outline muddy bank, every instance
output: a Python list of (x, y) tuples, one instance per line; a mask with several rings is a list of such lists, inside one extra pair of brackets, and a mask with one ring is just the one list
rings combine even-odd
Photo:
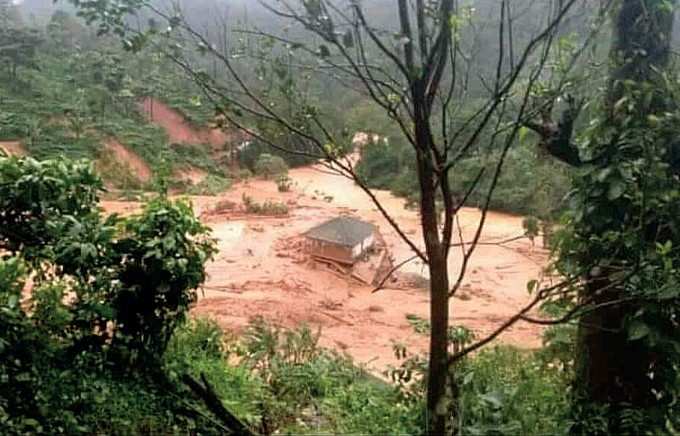
[[(256, 315), (290, 328), (305, 324), (322, 329), (322, 343), (352, 356), (377, 371), (398, 363), (391, 350), (395, 341), (405, 345), (413, 352), (426, 351), (427, 338), (414, 332), (407, 319), (407, 314), (428, 318), (429, 308), (428, 293), (423, 287), (428, 269), (420, 262), (415, 261), (403, 266), (402, 273), (420, 277), (411, 287), (386, 288), (379, 292), (309, 262), (294, 242), (304, 231), (340, 214), (349, 214), (377, 225), (396, 263), (414, 256), (409, 246), (401, 239), (365, 193), (351, 181), (317, 165), (289, 171), (294, 184), (290, 192), (280, 193), (273, 181), (254, 180), (236, 185), (228, 192), (216, 197), (193, 197), (194, 208), (214, 231), (220, 251), (208, 268), (209, 278), (193, 313), (213, 317), (226, 329), (238, 332)], [(452, 323), (467, 326), (479, 337), (489, 334), (529, 300), (525, 283), (540, 276), (548, 254), (523, 239), (504, 245), (493, 244), (523, 235), (522, 218), (499, 213), (489, 213), (479, 246), (469, 264), (462, 288), (451, 302)], [(217, 149), (230, 138), (220, 131), (192, 126), (178, 113), (157, 101), (146, 100), (141, 107), (150, 119), (165, 129), (173, 143), (206, 144)], [(375, 191), (376, 197), (401, 228), (419, 246), (423, 246), (419, 218), (414, 211), (405, 209), (403, 200), (383, 191)], [(273, 201), (288, 204), (289, 214), (283, 217), (256, 217), (227, 209), (215, 212), (217, 204), (239, 207), (244, 194), (258, 202)], [(497, 341), (527, 348), (540, 347), (541, 328), (533, 325), (517, 324), (505, 332)], [(459, 214), (463, 242), (472, 240), (480, 220), (480, 211), (466, 207)], [(105, 202), (106, 210), (127, 214), (137, 211), (138, 204), (122, 202)], [(462, 253), (452, 249), (449, 270), (454, 279), (460, 273)]]
[[(231, 191), (217, 198), (196, 198), (195, 202), (198, 212), (209, 211), (217, 202), (228, 200), (239, 204), (244, 193), (258, 201), (272, 200), (290, 204), (290, 215), (284, 218), (252, 218), (226, 213), (208, 215), (207, 220), (219, 242), (219, 255), (208, 268), (210, 277), (195, 312), (213, 317), (225, 328), (239, 332), (253, 316), (260, 316), (289, 327), (305, 323), (322, 329), (322, 344), (347, 352), (359, 361), (379, 371), (396, 362), (391, 350), (394, 342), (402, 343), (414, 351), (426, 351), (427, 338), (414, 333), (406, 317), (412, 314), (428, 319), (428, 292), (419, 288), (386, 289), (372, 294), (372, 287), (362, 285), (305, 261), (295, 249), (287, 249), (283, 241), (292, 240), (308, 229), (340, 214), (350, 214), (378, 225), (397, 262), (412, 256), (410, 249), (391, 227), (364, 193), (350, 181), (314, 167), (291, 170), (290, 176), (296, 184), (290, 193), (278, 193), (274, 182), (257, 180), (235, 186)], [(479, 337), (489, 333), (528, 301), (526, 282), (539, 276), (548, 254), (532, 246), (527, 240), (519, 240), (504, 246), (490, 245), (479, 246), (470, 263), (463, 287), (457, 297), (451, 301), (452, 322), (470, 327)], [(377, 192), (377, 196), (407, 234), (421, 246), (420, 226), (417, 214), (404, 208), (404, 201), (386, 192)], [(505, 240), (522, 234), (521, 218), (492, 212), (481, 240), (488, 242)], [(540, 346), (540, 327), (518, 323), (501, 337), (500, 342), (531, 348)], [(463, 209), (460, 214), (464, 240), (471, 240), (481, 215), (477, 209)], [(450, 272), (456, 276), (460, 270), (461, 252), (451, 251)], [(428, 275), (425, 267), (414, 261), (403, 269), (407, 273)]]

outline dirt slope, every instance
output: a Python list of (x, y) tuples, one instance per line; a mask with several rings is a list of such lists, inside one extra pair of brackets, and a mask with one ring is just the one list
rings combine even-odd
[[(138, 155), (115, 139), (113, 138), (109, 138), (104, 142), (103, 146), (106, 151), (121, 164), (129, 167), (135, 177), (140, 181), (146, 183), (152, 179), (153, 173), (148, 164)], [(112, 177), (116, 175), (108, 175)]]
[(183, 117), (183, 115), (158, 100), (151, 98), (146, 98), (140, 103), (140, 107), (143, 112), (151, 121), (164, 129), (172, 143), (197, 145), (202, 144), (206, 144), (216, 147), (223, 146), (226, 142), (230, 140), (229, 136), (219, 129), (200, 128), (193, 125)]
[(25, 148), (21, 142), (17, 141), (0, 141), (0, 148), (10, 156), (25, 156), (28, 154)]

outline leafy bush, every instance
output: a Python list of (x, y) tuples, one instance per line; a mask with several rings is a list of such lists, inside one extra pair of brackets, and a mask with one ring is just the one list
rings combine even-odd
[[(207, 230), (194, 216), (188, 205), (161, 197), (151, 202), (140, 215), (123, 219), (116, 216), (102, 217), (97, 206), (100, 183), (90, 164), (63, 160), (38, 162), (29, 158), (22, 159), (1, 157), (0, 162), (0, 201), (6, 213), (1, 214), (0, 247), (21, 257), (0, 258), (0, 432), (7, 434), (24, 433), (124, 433), (163, 432), (173, 427), (187, 431), (212, 427), (205, 419), (179, 412), (185, 405), (178, 385), (165, 386), (158, 379), (160, 359), (175, 328), (182, 323), (190, 306), (196, 299), (196, 289), (205, 279), (205, 264), (214, 251), (214, 242), (208, 238)], [(30, 303), (21, 305), (23, 284), (29, 275), (33, 282)]]
[(257, 203), (249, 196), (243, 193), (242, 200), (246, 213), (253, 214), (273, 216), (283, 216), (288, 214), (289, 212), (288, 206), (284, 203), (267, 200), (263, 203)]
[(0, 157), (0, 208), (3, 212), (0, 216), (0, 248), (13, 252), (23, 251), (25, 256), (34, 257), (32, 251), (57, 242), (62, 236), (59, 232), (63, 230), (63, 224), (67, 221), (84, 219), (96, 213), (99, 192), (104, 186), (94, 172), (92, 165), (86, 162), (73, 162), (64, 159), (40, 162), (31, 158)]
[[(531, 215), (541, 219), (554, 219), (564, 207), (563, 201), (567, 193), (568, 177), (566, 170), (558, 164), (543, 159), (529, 146), (517, 145), (509, 153), (495, 191), (490, 203), (490, 209), (526, 215)], [(357, 173), (371, 188), (388, 189), (397, 196), (404, 197), (413, 202), (418, 199), (419, 191), (416, 172), (414, 152), (409, 146), (398, 141), (387, 142), (380, 141), (367, 143), (362, 149), (361, 159), (357, 167)], [(483, 167), (495, 167), (499, 156), (498, 152), (491, 151), (487, 153), (469, 157), (458, 162), (450, 171), (450, 180), (453, 194), (460, 199), (464, 198), (474, 183)], [(480, 207), (484, 205), (493, 174), (488, 170), (468, 199), (467, 206)]]
[(205, 266), (215, 252), (214, 241), (206, 237), (209, 231), (194, 215), (189, 204), (180, 202), (172, 203), (162, 197), (149, 203), (141, 215), (127, 220), (124, 225), (124, 237), (116, 243), (115, 248), (121, 255), (121, 266), (117, 273), (121, 286), (112, 300), (119, 336), (131, 350), (157, 359), (163, 354), (175, 328), (183, 322), (190, 307), (197, 299), (196, 288), (206, 280)]
[(188, 373), (196, 377), (204, 375), (219, 395), (226, 406), (238, 417), (254, 427), (260, 426), (261, 418), (260, 398), (264, 391), (264, 387), (259, 378), (244, 365), (230, 363), (234, 354), (234, 345), (233, 338), (227, 338), (220, 327), (213, 320), (198, 318), (189, 321), (178, 328), (169, 344), (168, 349), (164, 357), (165, 368), (171, 373)]
[(166, 365), (172, 371), (188, 371), (193, 375), (204, 374), (229, 408), (262, 434), (413, 434), (418, 433), (420, 403), (404, 403), (397, 389), (370, 375), (346, 357), (318, 346), (318, 333), (304, 326), (291, 330), (275, 326), (261, 318), (254, 318), (241, 338), (226, 341), (226, 347), (218, 349), (215, 345), (225, 343), (215, 322), (198, 319), (177, 329), (166, 354)]
[(361, 159), (357, 168), (358, 175), (367, 183), (372, 187), (380, 189), (389, 189), (392, 182), (406, 165), (404, 159), (412, 153), (409, 148), (400, 143), (393, 144), (383, 141), (374, 142), (370, 140), (362, 149)]
[(292, 186), (293, 183), (291, 178), (286, 175), (282, 175), (277, 178), (276, 182), (278, 191), (281, 192), (288, 192), (291, 190)]
[(227, 341), (222, 330), (216, 322), (206, 318), (192, 318), (177, 328), (168, 346), (168, 352), (165, 357), (168, 362), (180, 362), (184, 359), (189, 360), (201, 356), (219, 359), (226, 357), (227, 353)]
[(458, 412), (465, 434), (478, 435), (529, 435), (566, 434), (570, 424), (568, 417), (568, 385), (563, 377), (557, 371), (547, 368), (532, 354), (508, 347), (496, 347), (482, 352), (459, 367), (456, 374), (460, 384), (460, 406)]
[(23, 432), (37, 431), (39, 426), (38, 406), (42, 403), (40, 393), (35, 388), (36, 380), (40, 374), (34, 363), (35, 356), (46, 344), (36, 330), (31, 328), (30, 320), (20, 306), (21, 294), (26, 278), (27, 269), (18, 258), (0, 259), (0, 328), (2, 333), (0, 337), (0, 430), (13, 428)]
[(285, 175), (288, 173), (288, 166), (283, 158), (266, 153), (262, 153), (258, 158), (253, 169), (255, 174), (262, 177), (267, 180)]
[(197, 184), (189, 186), (186, 190), (186, 193), (192, 195), (205, 195), (214, 196), (224, 192), (230, 189), (232, 185), (231, 179), (211, 174), (208, 174), (204, 179)]
[(281, 131), (275, 134), (280, 140), (280, 144), (286, 144), (285, 148), (294, 152), (288, 153), (282, 150), (275, 149), (268, 144), (262, 142), (256, 139), (249, 142), (246, 146), (239, 149), (238, 154), (238, 160), (241, 167), (246, 168), (256, 173), (256, 164), (262, 154), (267, 154), (281, 158), (289, 167), (297, 167), (312, 163), (314, 159), (299, 153), (309, 153), (313, 154), (317, 152), (313, 146), (306, 145), (303, 141), (294, 140)]
[(319, 347), (319, 334), (304, 326), (294, 330), (287, 330), (274, 326), (260, 318), (255, 318), (245, 331), (238, 348), (243, 364), (256, 374), (262, 385), (258, 400), (262, 411), (261, 431), (269, 435), (272, 431), (303, 433), (328, 432), (350, 434), (354, 433), (373, 434), (404, 434), (417, 432), (417, 413), (408, 405), (401, 402), (396, 389), (369, 375), (362, 369), (354, 365), (350, 359)]

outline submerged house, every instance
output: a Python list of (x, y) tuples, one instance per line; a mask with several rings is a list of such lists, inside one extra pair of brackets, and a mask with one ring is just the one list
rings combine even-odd
[(373, 225), (350, 217), (343, 216), (335, 218), (309, 230), (304, 235), (306, 239), (306, 247), (309, 254), (318, 258), (330, 260), (344, 264), (352, 265), (375, 244), (377, 228)]

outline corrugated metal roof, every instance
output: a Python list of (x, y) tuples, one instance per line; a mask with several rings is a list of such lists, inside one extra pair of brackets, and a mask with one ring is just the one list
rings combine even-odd
[(343, 216), (335, 218), (309, 230), (304, 235), (309, 238), (337, 244), (342, 246), (353, 247), (360, 243), (373, 234), (376, 230), (374, 225), (359, 220), (351, 217)]

